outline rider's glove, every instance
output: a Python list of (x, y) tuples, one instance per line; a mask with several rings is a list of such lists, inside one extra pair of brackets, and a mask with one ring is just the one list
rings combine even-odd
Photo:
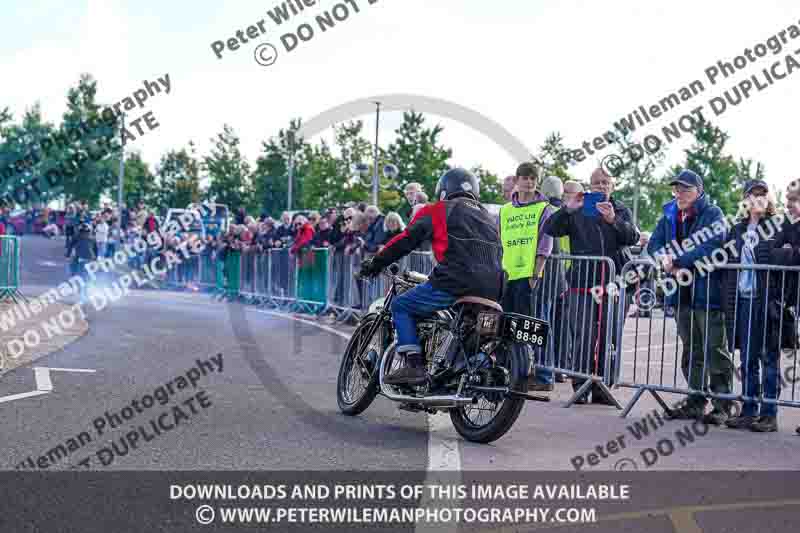
[(359, 277), (363, 277), (370, 278), (376, 276), (381, 272), (381, 268), (374, 264), (374, 257), (370, 257), (362, 261), (358, 275)]

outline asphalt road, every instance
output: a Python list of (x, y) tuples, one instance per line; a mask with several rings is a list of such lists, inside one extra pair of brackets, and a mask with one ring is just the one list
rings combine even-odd
[[(246, 309), (212, 302), (207, 296), (138, 290), (98, 311), (85, 304), (91, 332), (67, 348), (37, 361), (37, 366), (96, 370), (92, 373), (51, 372), (53, 393), (0, 404), (0, 423), (4, 429), (0, 438), (0, 467), (13, 468), (30, 456), (34, 459), (85, 431), (93, 438), (49, 468), (75, 466), (91, 455), (91, 466), (103, 469), (358, 469), (426, 469), (428, 437), (426, 418), (399, 411), (387, 401), (377, 401), (365, 416), (353, 418), (339, 414), (334, 395), (339, 359), (346, 340), (312, 326)], [(209, 373), (198, 382), (198, 389), (177, 389), (165, 406), (156, 403), (112, 430), (107, 425), (102, 434), (92, 424), (108, 410), (116, 412), (193, 368), (197, 359), (207, 359), (223, 353), (223, 372)], [(67, 278), (63, 265), (63, 241), (26, 236), (23, 241), (23, 293), (33, 295)], [(142, 435), (135, 450), (126, 450), (118, 441), (124, 434), (192, 396), (202, 387), (212, 405), (191, 414), (191, 405), (181, 407), (190, 416), (146, 443)], [(33, 370), (22, 367), (4, 376), (0, 384), (0, 397), (37, 389)], [(120, 451), (107, 466), (98, 462), (97, 451), (116, 439)], [(234, 326), (246, 332), (234, 335)], [(163, 419), (164, 427), (174, 423)]]

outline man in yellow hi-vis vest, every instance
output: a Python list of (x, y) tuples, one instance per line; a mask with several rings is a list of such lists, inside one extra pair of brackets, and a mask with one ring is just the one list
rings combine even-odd
[[(533, 163), (523, 163), (518, 168), (514, 179), (516, 191), (512, 197), (512, 201), (501, 208), (499, 217), (501, 242), (503, 247), (503, 268), (508, 275), (508, 282), (504, 294), (502, 303), (504, 311), (528, 315), (545, 320), (549, 320), (549, 304), (543, 292), (542, 282), (544, 265), (553, 248), (553, 239), (539, 230), (554, 210), (545, 196), (535, 190), (538, 184), (538, 169)], [(528, 390), (545, 391), (553, 391), (553, 379), (552, 372), (537, 369), (534, 376), (529, 377)], [(548, 365), (543, 353), (537, 353), (539, 364)], [(543, 352), (540, 348), (535, 352)]]

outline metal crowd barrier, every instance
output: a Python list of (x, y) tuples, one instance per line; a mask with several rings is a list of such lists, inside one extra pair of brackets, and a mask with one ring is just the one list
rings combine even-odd
[[(641, 279), (643, 272), (646, 278), (630, 287), (622, 287), (623, 294), (633, 292), (633, 299), (639, 307), (639, 312), (627, 321), (634, 326), (618, 347), (617, 359), (621, 369), (621, 379), (617, 386), (636, 389), (636, 393), (622, 412), (625, 417), (644, 393), (649, 392), (666, 409), (670, 409), (658, 393), (670, 393), (707, 398), (717, 402), (741, 401), (757, 404), (771, 404), (790, 407), (800, 407), (800, 399), (797, 394), (797, 372), (798, 326), (792, 314), (783, 308), (800, 309), (800, 267), (733, 264), (714, 266), (716, 276), (727, 277), (720, 299), (720, 309), (711, 308), (711, 283), (706, 283), (705, 304), (702, 309), (692, 309), (684, 303), (672, 308), (660, 303), (661, 294), (683, 289), (692, 301), (699, 295), (696, 288), (697, 273), (690, 279), (684, 275), (680, 276), (683, 287), (673, 277), (668, 277), (648, 260), (635, 260), (624, 266), (621, 278)], [(742, 298), (739, 293), (739, 284), (751, 271), (756, 281), (756, 295), (762, 281), (769, 288), (771, 282), (776, 285), (765, 302), (762, 298)], [(778, 389), (771, 397), (763, 391), (770, 380), (775, 380)], [(781, 391), (791, 382), (790, 399), (780, 399)], [(793, 362), (789, 365), (781, 364), (783, 352)], [(753, 347), (742, 350), (744, 342)], [(740, 393), (735, 392), (737, 381), (740, 385)], [(734, 352), (739, 351), (738, 362)]]
[[(354, 275), (364, 257), (360, 254), (331, 253), (330, 248), (316, 248), (291, 256), (288, 249), (275, 249), (260, 253), (253, 251), (228, 251), (223, 262), (216, 254), (203, 254), (195, 259), (192, 268), (179, 269), (170, 274), (168, 286), (191, 283), (222, 296), (286, 311), (320, 314), (333, 314), (335, 318), (342, 321), (360, 317), (374, 301), (382, 298), (388, 289), (387, 281), (382, 277), (367, 281), (356, 280)], [(434, 261), (430, 252), (415, 252), (401, 262), (403, 266), (427, 274), (433, 269)]]
[(533, 349), (533, 370), (543, 371), (552, 375), (561, 374), (572, 378), (574, 393), (564, 407), (569, 407), (594, 388), (594, 395), (599, 392), (618, 408), (622, 408), (608, 388), (615, 383), (612, 361), (614, 350), (616, 309), (619, 305), (619, 299), (613, 295), (593, 295), (591, 288), (605, 285), (615, 278), (615, 264), (609, 257), (596, 256), (551, 255), (547, 261), (543, 276), (532, 293), (531, 316), (550, 321), (549, 341), (546, 349), (539, 348)]
[(20, 257), (20, 242), (18, 237), (4, 235), (0, 237), (0, 302), (9, 299), (16, 303), (26, 299), (19, 290)]

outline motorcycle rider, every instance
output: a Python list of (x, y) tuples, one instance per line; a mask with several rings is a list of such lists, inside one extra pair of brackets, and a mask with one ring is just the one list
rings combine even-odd
[(405, 355), (406, 365), (385, 378), (386, 384), (403, 385), (421, 385), (428, 379), (425, 361), (416, 331), (416, 320), (433, 315), (436, 311), (449, 308), (461, 296), (477, 296), (497, 302), (501, 299), (505, 280), (502, 264), (502, 246), (494, 219), (479, 202), (479, 183), (475, 175), (460, 167), (446, 172), (440, 179), (436, 188), (438, 202), (426, 205), (418, 211), (404, 231), (389, 241), (378, 254), (362, 263), (360, 275), (368, 277), (375, 276), (392, 263), (407, 255), (424, 242), (430, 240), (437, 264), (426, 282), (396, 297), (392, 305), (393, 320), (397, 331), (397, 353)]
[(89, 281), (85, 265), (97, 258), (97, 246), (95, 242), (91, 237), (91, 229), (88, 224), (84, 223), (79, 226), (78, 235), (70, 244), (64, 256), (72, 259), (71, 264), (71, 271), (73, 275), (79, 275), (84, 279), (84, 283), (80, 286), (80, 298), (81, 302), (85, 302), (87, 294), (86, 285)]

